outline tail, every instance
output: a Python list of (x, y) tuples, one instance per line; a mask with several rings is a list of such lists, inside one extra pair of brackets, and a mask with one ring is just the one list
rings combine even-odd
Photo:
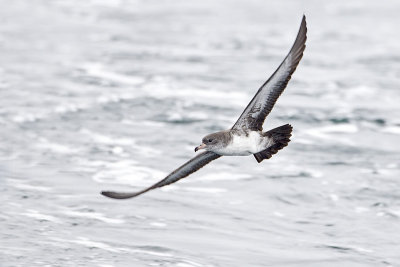
[(290, 141), (291, 134), (292, 130), (292, 126), (288, 124), (281, 126), (264, 133), (264, 136), (266, 136), (273, 139), (273, 144), (264, 150), (260, 152), (253, 154), (256, 159), (258, 163), (259, 163), (265, 159), (269, 159), (281, 149), (286, 146), (287, 146)]

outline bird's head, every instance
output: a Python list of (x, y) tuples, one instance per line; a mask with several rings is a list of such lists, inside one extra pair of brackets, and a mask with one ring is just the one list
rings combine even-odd
[(213, 133), (206, 136), (202, 139), (202, 144), (198, 146), (195, 148), (195, 152), (196, 152), (201, 149), (204, 149), (208, 151), (214, 151), (224, 146), (226, 142), (226, 137), (227, 133), (225, 132), (215, 132), (217, 133)]

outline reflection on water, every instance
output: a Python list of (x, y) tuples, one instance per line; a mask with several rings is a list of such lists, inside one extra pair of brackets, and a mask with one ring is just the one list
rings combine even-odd
[[(395, 235), (400, 232), (400, 162), (399, 51), (399, 3), (393, 0), (383, 3), (357, 0), (323, 3), (312, 1), (203, 1), (199, 2), (175, 1), (29, 1), (4, 2), (0, 13), (0, 143), (1, 225), (0, 266), (347, 266), (400, 266), (398, 251), (400, 244)], [(101, 189), (136, 190), (155, 182), (194, 155), (193, 149), (205, 134), (230, 127), (261, 84), (278, 65), (293, 42), (303, 12), (308, 16), (309, 34), (305, 55), (289, 86), (266, 122), (265, 130), (290, 122), (294, 127), (293, 142), (270, 160), (258, 165), (253, 157), (219, 159), (187, 179), (130, 201), (114, 201), (100, 196)]]

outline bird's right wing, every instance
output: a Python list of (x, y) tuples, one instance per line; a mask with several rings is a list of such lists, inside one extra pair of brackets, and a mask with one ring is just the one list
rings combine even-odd
[(137, 192), (122, 192), (102, 191), (101, 194), (108, 197), (116, 199), (125, 199), (135, 197), (156, 188), (165, 186), (178, 181), (179, 180), (186, 177), (191, 174), (203, 167), (207, 164), (222, 156), (213, 152), (207, 151), (200, 154), (193, 158), (177, 169), (175, 170), (162, 180), (155, 184), (147, 188)]

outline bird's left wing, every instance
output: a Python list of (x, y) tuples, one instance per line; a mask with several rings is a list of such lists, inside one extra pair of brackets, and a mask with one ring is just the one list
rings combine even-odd
[(307, 28), (305, 15), (303, 17), (300, 28), (296, 39), (290, 51), (276, 71), (273, 74), (261, 87), (248, 105), (232, 128), (233, 129), (240, 130), (244, 129), (249, 130), (261, 131), (265, 118), (269, 114), (278, 98), (286, 87), (291, 77), (302, 57), (307, 37)]
[(101, 194), (108, 197), (116, 199), (125, 199), (135, 197), (156, 188), (165, 186), (178, 181), (179, 180), (186, 177), (191, 174), (203, 167), (207, 164), (222, 156), (210, 151), (206, 151), (198, 155), (187, 162), (177, 169), (175, 170), (162, 180), (155, 184), (143, 190), (136, 192), (122, 192), (102, 191)]

